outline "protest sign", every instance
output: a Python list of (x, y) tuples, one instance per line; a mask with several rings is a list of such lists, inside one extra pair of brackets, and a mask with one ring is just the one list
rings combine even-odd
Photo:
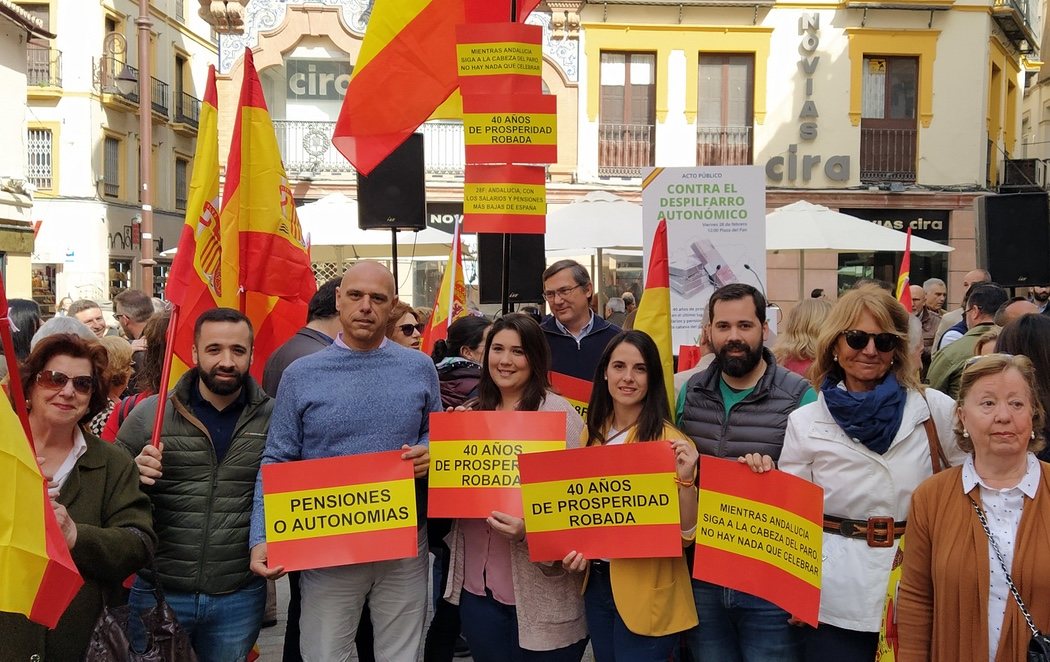
[(586, 421), (587, 410), (591, 393), (593, 387), (592, 382), (560, 373), (551, 371), (549, 375), (553, 389), (569, 401), (581, 417)]
[(510, 233), (541, 234), (545, 232), (546, 207), (545, 170), (542, 166), (492, 165), (466, 165), (464, 179), (464, 217), (462, 231), (466, 233)]
[(503, 95), (486, 94), (463, 97), (463, 119), (466, 162), (472, 164), (501, 163), (548, 164), (557, 162), (557, 98), (552, 95), (518, 93)]
[(748, 466), (736, 461), (701, 455), (699, 466), (699, 501), (694, 578), (752, 594), (778, 605), (794, 616), (816, 627), (819, 609), (822, 555), (823, 489), (809, 482), (778, 470), (756, 475)]
[(561, 560), (570, 551), (575, 550), (590, 559), (669, 557), (682, 555), (681, 531), (673, 451), (669, 442), (656, 441), (610, 446), (599, 446), (527, 455), (519, 457), (528, 544), (531, 561)]
[(261, 469), (266, 530), (268, 561), (271, 566), (282, 566), (289, 571), (412, 557), (417, 554), (417, 523), (412, 462), (401, 459), (402, 450), (264, 465)]
[(437, 412), (430, 415), (430, 459), (428, 517), (465, 518), (486, 518), (495, 510), (520, 517), (523, 513), (520, 493), (519, 454), (565, 449), (566, 416), (564, 412), (494, 411)]
[(475, 94), (523, 92), (528, 93), (540, 93), (542, 86), (542, 30), (540, 26), (521, 23), (491, 23), (487, 24), (463, 24), (456, 27), (458, 75), (460, 90), (464, 97)]

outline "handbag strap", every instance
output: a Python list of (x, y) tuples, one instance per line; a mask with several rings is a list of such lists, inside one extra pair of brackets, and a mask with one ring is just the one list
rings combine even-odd
[(1005, 576), (1010, 590), (1026, 622), (1034, 637), (1038, 637), (1042, 634), (1035, 625), (1033, 620), (1020, 595), (1012, 579), (1006, 564), (1004, 555), (1002, 554), (995, 537), (991, 531), (985, 515), (983, 511), (977, 504), (973, 497), (968, 495), (968, 497), (975, 512), (998, 559)]
[(949, 463), (940, 443), (935, 423), (933, 419), (933, 413), (928, 401), (924, 393), (920, 393), (927, 405), (930, 416), (924, 421), (924, 425), (929, 447), (933, 474), (939, 473), (942, 469), (948, 467)]
[(125, 527), (141, 539), (147, 550), (149, 555), (148, 567), (153, 577), (152, 585), (155, 599), (158, 605), (165, 604), (165, 596), (160, 581), (155, 561), (155, 550), (152, 542), (146, 534), (138, 528), (133, 526)]

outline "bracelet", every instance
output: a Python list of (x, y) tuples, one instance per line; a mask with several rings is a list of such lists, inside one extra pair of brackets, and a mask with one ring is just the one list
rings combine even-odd
[(694, 473), (691, 479), (687, 480), (682, 480), (678, 478), (677, 474), (674, 475), (674, 480), (676, 484), (682, 487), (690, 487), (694, 486), (697, 476), (696, 470), (694, 470)]

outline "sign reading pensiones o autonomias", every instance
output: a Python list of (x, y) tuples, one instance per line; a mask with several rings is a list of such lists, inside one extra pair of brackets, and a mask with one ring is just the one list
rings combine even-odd
[(682, 555), (681, 528), (673, 449), (668, 441), (654, 441), (607, 446), (599, 446), (519, 456), (522, 485), (522, 494), (530, 559), (535, 562), (561, 560), (573, 549), (589, 559), (671, 557)]
[(430, 462), (428, 500), (428, 516), (448, 518), (486, 518), (495, 510), (520, 517), (523, 513), (520, 493), (519, 454), (565, 449), (566, 412), (498, 411), (461, 411), (430, 414)]
[(774, 603), (810, 625), (817, 627), (820, 597), (822, 553), (823, 489), (808, 481), (780, 471), (757, 474), (740, 462), (701, 455), (699, 467), (699, 504), (693, 577), (700, 580), (749, 593)]
[(669, 279), (671, 291), (672, 343), (674, 347), (697, 344), (705, 307), (713, 291), (723, 285), (735, 282), (748, 283), (764, 293), (766, 284), (765, 221), (765, 178), (760, 166), (726, 166), (722, 167), (653, 168), (643, 175), (643, 230), (644, 268), (647, 272), (652, 240), (660, 220), (667, 220)]
[(262, 465), (261, 469), (268, 559), (271, 566), (281, 566), (290, 571), (413, 557), (418, 552), (415, 489), (412, 462), (401, 459), (402, 450)]

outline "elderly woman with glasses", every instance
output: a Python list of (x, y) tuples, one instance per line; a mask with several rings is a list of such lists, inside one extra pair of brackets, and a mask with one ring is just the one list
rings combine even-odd
[(416, 311), (406, 303), (399, 301), (393, 308), (387, 324), (386, 337), (403, 346), (417, 350), (421, 349), (422, 333), (425, 327), (420, 321)]
[(1044, 446), (1043, 429), (1044, 409), (1038, 397), (1038, 387), (1032, 362), (1024, 356), (996, 354), (971, 358), (961, 375), (959, 399), (954, 431), (959, 446), (969, 453), (963, 464), (926, 481), (914, 491), (898, 601), (899, 661), (937, 660), (1006, 662), (1025, 659), (1032, 632), (1012, 587), (1031, 616), (1033, 626), (1046, 633), (1050, 627), (1050, 575), (1045, 571), (1050, 557), (1050, 473), (1034, 454)]
[(846, 292), (834, 305), (817, 340), (815, 362), (810, 373), (819, 392), (818, 401), (795, 410), (789, 418), (778, 468), (820, 485), (824, 491), (823, 567), (819, 627), (805, 632), (804, 660), (869, 661), (875, 656), (886, 588), (899, 537), (903, 534), (913, 490), (925, 479), (948, 464), (962, 463), (963, 456), (952, 435), (954, 402), (944, 394), (922, 387), (908, 344), (909, 314), (891, 294), (874, 285)]
[(123, 602), (122, 580), (146, 564), (155, 544), (149, 500), (139, 489), (138, 471), (129, 455), (91, 434), (85, 426), (106, 405), (107, 391), (103, 378), (107, 364), (106, 350), (99, 344), (68, 333), (46, 337), (36, 345), (23, 366), (22, 382), (26, 394), (30, 426), (42, 472), (49, 480), (50, 503), (70, 553), (85, 582), (53, 631), (16, 614), (0, 613), (0, 638), (4, 659), (61, 661), (82, 659), (93, 628), (104, 606)]

